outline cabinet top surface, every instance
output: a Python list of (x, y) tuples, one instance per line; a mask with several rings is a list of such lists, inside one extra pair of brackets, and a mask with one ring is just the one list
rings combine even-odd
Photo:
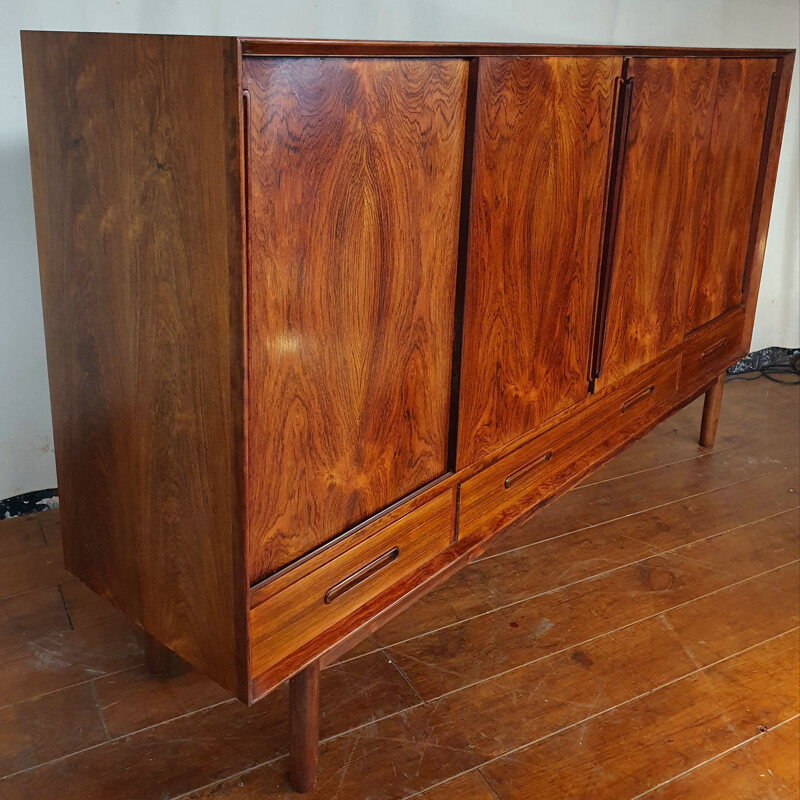
[[(603, 44), (531, 43), (458, 42), (440, 41), (406, 41), (261, 38), (254, 37), (217, 37), (240, 44), (242, 56), (441, 56), (460, 57), (500, 55), (583, 56), (601, 56), (614, 55), (648, 57), (668, 57), (672, 56), (695, 57), (779, 57), (793, 54), (796, 50), (788, 48), (717, 48), (662, 46), (627, 46)], [(173, 35), (113, 33), (87, 33), (44, 31), (21, 31), (21, 37), (74, 36), (163, 36), (170, 38), (180, 38)]]

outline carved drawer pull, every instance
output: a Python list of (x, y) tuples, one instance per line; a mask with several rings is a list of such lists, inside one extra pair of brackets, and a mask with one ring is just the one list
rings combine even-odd
[(621, 407), (621, 413), (624, 413), (640, 401), (653, 394), (655, 387), (654, 385), (650, 385), (633, 396), (623, 403)]
[(508, 476), (504, 482), (504, 488), (509, 489), (520, 479), (538, 467), (551, 460), (552, 452), (547, 452), (536, 460)]
[(364, 581), (397, 559), (399, 555), (399, 547), (395, 547), (379, 557), (339, 583), (330, 588), (325, 595), (324, 600), (324, 604), (330, 604), (347, 592), (351, 590)]
[(727, 345), (727, 339), (723, 339), (712, 347), (706, 351), (702, 353), (701, 360), (705, 361), (706, 360), (719, 350), (723, 348)]

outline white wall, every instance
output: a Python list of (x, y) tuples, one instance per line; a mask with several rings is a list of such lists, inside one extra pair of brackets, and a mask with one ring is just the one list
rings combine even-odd
[[(800, 12), (798, 0), (552, 0), (537, 3), (520, 0), (409, 0), (383, 3), (375, 0), (90, 0), (5, 0), (0, 21), (0, 331), (0, 499), (56, 485), (55, 478), (28, 159), (19, 36), (19, 29), (38, 29), (235, 35), (276, 37), (549, 42), (730, 47), (798, 47)], [(795, 73), (768, 242), (753, 350), (771, 345), (800, 347), (800, 240), (797, 235), (800, 212), (798, 86)]]

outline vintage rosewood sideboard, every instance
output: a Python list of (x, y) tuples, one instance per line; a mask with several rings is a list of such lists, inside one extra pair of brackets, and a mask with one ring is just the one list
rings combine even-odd
[(302, 791), (314, 784), (319, 669), (479, 554), (496, 532), (551, 500), (690, 400), (706, 392), (701, 444), (712, 446), (726, 368), (749, 348), (795, 51), (318, 41), (24, 32), (22, 40), (37, 231), (65, 558), (68, 569), (143, 627), (150, 666), (157, 671), (167, 647), (249, 704), (290, 678), (292, 785)]

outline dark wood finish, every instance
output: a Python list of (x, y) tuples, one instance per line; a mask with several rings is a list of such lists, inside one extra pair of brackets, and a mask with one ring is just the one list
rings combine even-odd
[(627, 66), (632, 95), (616, 235), (612, 263), (602, 371), (595, 384), (601, 386), (617, 380), (656, 358), (683, 339), (685, 328), (685, 309), (698, 222), (698, 200), (702, 191), (702, 167), (705, 162), (706, 134), (713, 109), (713, 90), (721, 59), (651, 58), (631, 58)]
[(283, 578), (252, 592), (250, 622), (251, 642), (252, 697), (259, 697), (279, 684), (291, 670), (285, 664), (303, 645), (322, 654), (330, 645), (331, 630), (335, 629), (340, 637), (355, 628), (354, 613), (371, 601), (379, 603), (382, 595), (406, 579), (420, 581), (419, 573), (422, 567), (447, 549), (452, 539), (454, 503), (454, 491), (450, 490), (355, 546), (351, 546), (336, 557), (319, 565), (309, 564), (310, 570), (302, 579), (290, 572)]
[(749, 238), (768, 102), (775, 61), (760, 59), (725, 59), (719, 61), (714, 90), (714, 107), (709, 123), (706, 163), (701, 173), (701, 192), (699, 227), (689, 300), (686, 330), (692, 331), (741, 303), (746, 251)]
[(681, 391), (689, 393), (708, 385), (728, 367), (746, 354), (741, 345), (745, 318), (744, 310), (738, 307), (687, 336), (683, 350), (681, 377)]
[(717, 378), (705, 395), (703, 409), (699, 442), (702, 447), (710, 448), (714, 445), (719, 419), (724, 386), (725, 378), (725, 373), (721, 373)]
[(650, 427), (653, 412), (669, 404), (677, 386), (679, 359), (673, 359), (670, 363), (662, 364), (639, 377), (635, 384), (626, 386), (624, 394), (610, 392), (580, 413), (521, 447), (463, 483), (460, 488), (459, 534), (488, 536), (507, 525), (522, 514), (529, 513), (542, 501), (552, 498), (569, 476), (587, 470), (614, 449), (614, 442), (620, 435), (627, 439), (641, 426)]
[(458, 467), (464, 467), (586, 397), (592, 314), (603, 221), (603, 207), (615, 82), (621, 70), (621, 58), (490, 58), (480, 62), (471, 207), (469, 263), (466, 292), (459, 419)]
[(293, 790), (300, 793), (310, 792), (314, 788), (318, 761), (320, 664), (317, 660), (290, 679), (289, 686), (289, 737), (290, 759), (290, 785)]
[(63, 540), (66, 567), (165, 644), (238, 695), (246, 698), (246, 621), (242, 615), (247, 586), (236, 554), (242, 552), (242, 334), (243, 294), (240, 231), (237, 88), (233, 40), (214, 38), (23, 32), (22, 38), (29, 134)]
[(244, 87), (249, 93), (249, 405), (257, 411), (249, 417), (249, 577), (253, 583), (447, 471), (449, 396), (461, 174), (468, 64), (458, 60), (249, 60), (244, 61)]
[(795, 57), (795, 51), (789, 51), (777, 60), (776, 77), (773, 83), (767, 117), (753, 215), (752, 227), (745, 265), (744, 296), (746, 307), (745, 325), (742, 341), (742, 350), (748, 353), (751, 340), (770, 217), (776, 177)]
[(251, 38), (240, 38), (243, 56), (374, 56), (463, 57), (496, 56), (576, 56), (602, 57), (606, 56), (659, 58), (682, 57), (688, 58), (713, 57), (743, 58), (750, 57), (775, 58), (794, 54), (793, 50), (781, 49), (661, 47), (636, 46), (503, 43), (473, 42), (434, 42), (370, 40)]
[(143, 647), (146, 667), (150, 675), (155, 676), (167, 676), (171, 674), (172, 670), (172, 652), (153, 637), (147, 633), (143, 631)]

